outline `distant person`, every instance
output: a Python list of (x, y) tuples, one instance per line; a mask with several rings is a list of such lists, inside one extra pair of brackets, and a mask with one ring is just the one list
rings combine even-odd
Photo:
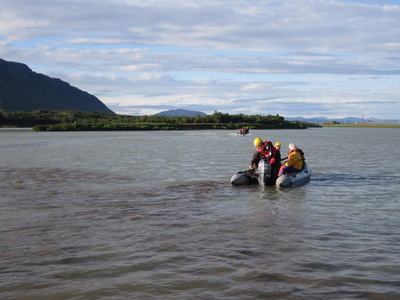
[(288, 173), (297, 172), (301, 171), (303, 167), (305, 159), (304, 154), (305, 153), (294, 144), (290, 143), (288, 146), (290, 151), (289, 151), (288, 156), (287, 158), (288, 160), (280, 169), (278, 177)]
[(249, 133), (249, 127), (245, 126), (246, 127), (242, 127), (239, 131), (239, 132), (241, 135), (245, 135)]

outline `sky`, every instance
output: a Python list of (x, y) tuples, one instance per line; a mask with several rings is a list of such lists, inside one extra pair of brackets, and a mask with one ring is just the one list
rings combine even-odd
[(293, 0), (50, 0), (0, 0), (0, 58), (26, 64), (35, 72), (58, 78), (94, 95), (116, 113), (131, 115), (149, 115), (172, 109), (183, 109), (199, 111), (211, 114), (216, 111), (232, 114), (251, 114), (332, 118), (353, 117), (389, 119), (400, 119), (400, 1)]

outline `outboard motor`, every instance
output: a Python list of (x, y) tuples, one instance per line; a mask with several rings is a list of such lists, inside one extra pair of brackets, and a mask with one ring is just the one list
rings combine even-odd
[(276, 178), (274, 176), (273, 177), (271, 163), (270, 165), (269, 160), (263, 159), (259, 161), (257, 172), (259, 176), (258, 177), (258, 181), (261, 186), (271, 186), (275, 185)]

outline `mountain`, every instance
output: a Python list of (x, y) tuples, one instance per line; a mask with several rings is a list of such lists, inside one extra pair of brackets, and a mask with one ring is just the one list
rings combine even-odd
[(369, 123), (392, 124), (396, 124), (400, 122), (400, 120), (393, 120), (373, 119), (375, 118), (370, 119), (366, 119), (354, 117), (338, 118), (314, 117), (316, 118), (293, 117), (285, 117), (285, 120), (292, 121), (300, 121), (314, 123), (319, 124), (323, 124), (330, 121), (335, 121), (339, 123), (344, 124), (365, 123)]
[(177, 110), (173, 110), (163, 111), (159, 113), (158, 113), (154, 115), (161, 116), (165, 116), (180, 117), (184, 116), (189, 117), (193, 117), (197, 115), (203, 116), (207, 115), (205, 113), (198, 111), (193, 111), (181, 109), (175, 109)]
[(16, 62), (11, 62), (0, 59), (0, 109), (7, 111), (57, 110), (66, 110), (102, 112), (106, 113), (115, 114), (111, 110), (96, 97), (88, 93), (70, 85), (65, 81), (34, 72), (27, 65)]

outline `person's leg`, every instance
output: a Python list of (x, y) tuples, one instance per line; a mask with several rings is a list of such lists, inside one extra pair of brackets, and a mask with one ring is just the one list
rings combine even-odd
[(297, 172), (301, 171), (291, 166), (284, 166), (283, 169), (281, 169), (279, 177), (280, 176), (288, 173)]

